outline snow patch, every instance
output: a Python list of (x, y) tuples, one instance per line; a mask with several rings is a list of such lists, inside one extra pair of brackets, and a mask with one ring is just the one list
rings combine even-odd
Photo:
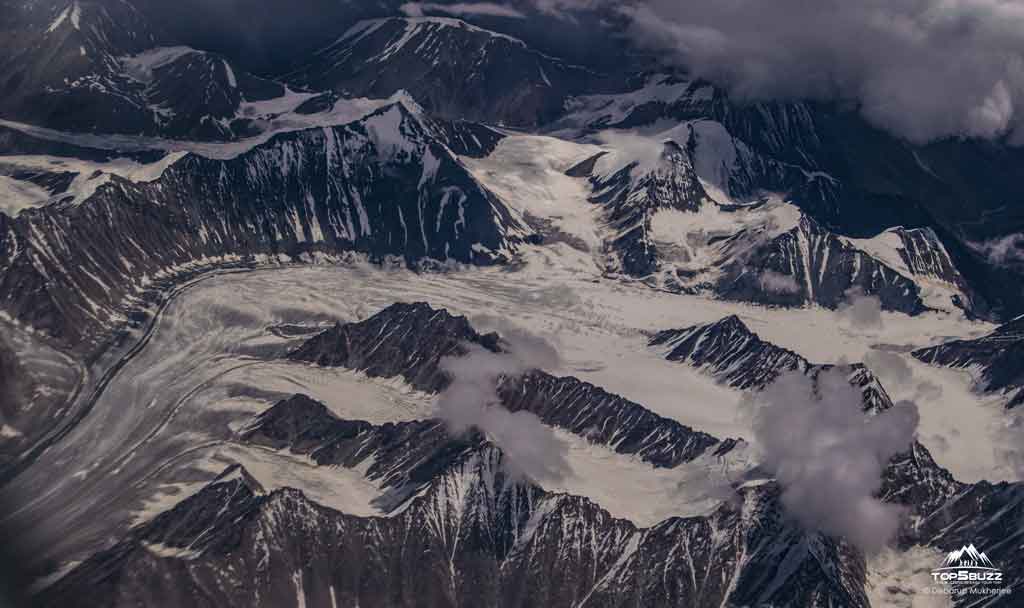
[(705, 183), (705, 187), (714, 198), (712, 192), (717, 193), (719, 202), (727, 202), (729, 198), (729, 179), (735, 168), (738, 156), (737, 143), (721, 123), (708, 120), (701, 120), (690, 123), (695, 143), (693, 158), (695, 171)]
[(31, 182), (19, 180), (6, 176), (0, 175), (0, 211), (12, 217), (16, 216), (24, 209), (43, 206), (51, 200), (51, 194), (43, 188)]
[(81, 22), (81, 8), (77, 0), (67, 6), (47, 28), (47, 33), (52, 33), (61, 27), (65, 22), (70, 20), (71, 24), (76, 30), (80, 30)]
[(637, 108), (648, 104), (669, 103), (677, 100), (684, 95), (691, 86), (691, 82), (662, 75), (649, 76), (644, 85), (633, 92), (583, 96), (570, 99), (567, 103), (570, 119), (569, 124), (576, 126), (590, 125), (601, 126), (612, 126), (623, 121)]
[(517, 135), (504, 138), (490, 156), (481, 159), (461, 158), (474, 177), (496, 194), (526, 224), (530, 218), (544, 222), (592, 252), (599, 252), (601, 245), (597, 217), (598, 207), (588, 201), (590, 189), (585, 179), (566, 176), (566, 171), (579, 162), (600, 152), (600, 148), (590, 145), (582, 145), (550, 137)]
[(70, 19), (74, 28), (78, 31), (80, 29), (81, 9), (80, 5), (77, 0), (73, 3), (73, 7), (70, 15)]
[(190, 152), (203, 157), (222, 160), (232, 159), (268, 141), (277, 134), (345, 124), (359, 120), (381, 108), (399, 101), (409, 101), (408, 93), (402, 91), (386, 99), (355, 98), (338, 100), (330, 111), (306, 115), (293, 112), (299, 105), (315, 95), (287, 90), (284, 96), (267, 101), (241, 103), (237, 117), (252, 119), (261, 131), (259, 135), (230, 142), (200, 142), (131, 135), (73, 133), (0, 119), (0, 125), (42, 139), (119, 152), (140, 152), (158, 150), (174, 153)]
[(278, 400), (300, 392), (326, 405), (337, 418), (353, 420), (364, 420), (374, 424), (422, 419), (431, 417), (437, 396), (416, 390), (401, 378), (375, 378), (361, 372), (340, 368), (327, 368), (303, 363), (270, 361), (240, 368), (221, 377), (218, 384), (225, 387), (244, 386), (243, 394), (260, 395), (248, 400), (257, 403), (252, 407), (261, 412)]
[(231, 66), (226, 60), (222, 60), (222, 64), (224, 68), (228, 82), (229, 86), (233, 88), (237, 88), (238, 84), (236, 76), (234, 71)]
[(631, 455), (620, 454), (605, 446), (593, 444), (578, 436), (558, 429), (555, 434), (569, 446), (568, 457), (570, 472), (557, 480), (543, 481), (545, 490), (587, 497), (616, 517), (628, 519), (640, 527), (648, 527), (672, 517), (690, 517), (708, 514), (733, 495), (733, 487), (744, 480), (755, 464), (749, 449), (743, 444), (723, 456), (715, 456), (712, 449), (696, 459), (673, 468), (657, 468)]
[(2, 424), (4, 425), (0, 425), (0, 438), (5, 439), (13, 439), (21, 437), (22, 433), (17, 429), (7, 424)]
[[(288, 351), (289, 338), (269, 339), (266, 328), (286, 323), (328, 323), (365, 319), (398, 300), (423, 301), (472, 318), (480, 314), (497, 315), (556, 344), (563, 361), (551, 374), (572, 375), (638, 403), (659, 414), (722, 438), (751, 438), (749, 423), (741, 415), (741, 392), (721, 385), (698, 371), (667, 361), (646, 346), (652, 332), (713, 322), (733, 313), (763, 338), (816, 362), (861, 361), (869, 350), (883, 348), (901, 353), (955, 338), (970, 338), (992, 332), (993, 326), (937, 312), (912, 317), (883, 311), (884, 333), (867, 334), (839, 323), (836, 312), (823, 309), (779, 309), (655, 291), (645, 286), (605, 279), (588, 252), (558, 242), (543, 246), (523, 246), (521, 263), (513, 267), (479, 268), (441, 273), (416, 273), (401, 267), (371, 266), (354, 257), (332, 258), (333, 266), (289, 266), (285, 272), (270, 270), (220, 275), (196, 284), (169, 304), (148, 343), (112, 382), (90, 413), (68, 437), (39, 458), (32, 488), (15, 478), (13, 489), (32, 496), (49, 551), (73, 560), (131, 516), (122, 511), (143, 502), (168, 480), (182, 480), (202, 466), (207, 482), (233, 462), (242, 462), (268, 490), (282, 486), (299, 487), (314, 500), (358, 513), (376, 513), (372, 500), (381, 491), (355, 470), (316, 467), (289, 454), (248, 450), (229, 445), (234, 433), (228, 425), (255, 412), (257, 403), (226, 402), (229, 390), (256, 379), (257, 389), (319, 393), (329, 407), (382, 421), (412, 419), (425, 404), (396, 390), (393, 399), (373, 381), (308, 376), (298, 367), (263, 365), (266, 357)], [(1001, 473), (993, 454), (977, 448), (997, 440), (979, 413), (994, 421), (1002, 412), (970, 394), (970, 377), (908, 361), (920, 379), (941, 384), (942, 393), (921, 402), (920, 436), (939, 462), (966, 481), (982, 477), (999, 482)], [(605, 465), (670, 491), (672, 479), (640, 462), (580, 443), (571, 451), (581, 478)], [(614, 509), (654, 519), (659, 517), (642, 493), (634, 505), (628, 487), (615, 492), (587, 486), (620, 483), (606, 474), (564, 489), (603, 497)], [(86, 457), (92, 468), (85, 487), (65, 465)], [(527, 189), (518, 196), (512, 188), (504, 192), (519, 210), (528, 206), (530, 180), (522, 178)], [(711, 505), (680, 491), (680, 501), (695, 512)], [(531, 173), (539, 162), (524, 152), (520, 159)], [(184, 486), (178, 494), (159, 498), (175, 502), (193, 488)], [(370, 404), (361, 403), (362, 395), (380, 391)], [(938, 449), (938, 435), (950, 443), (948, 450)], [(110, 505), (112, 492), (122, 497), (120, 505)], [(555, 164), (571, 166), (570, 153)], [(887, 385), (896, 400), (904, 394)], [(252, 365), (252, 374), (234, 369)], [(127, 400), (140, 406), (124, 409)]]
[[(167, 168), (185, 156), (186, 152), (173, 152), (152, 163), (141, 163), (131, 158), (117, 158), (104, 162), (87, 161), (68, 157), (38, 156), (3, 156), (4, 164), (20, 169), (37, 170), (55, 173), (71, 172), (77, 174), (66, 191), (52, 196), (44, 190), (40, 193), (24, 187), (8, 200), (13, 200), (15, 205), (22, 205), (17, 211), (27, 206), (38, 206), (59, 201), (66, 204), (79, 205), (94, 194), (98, 187), (110, 181), (110, 176), (115, 175), (137, 183), (147, 183), (159, 179)], [(14, 181), (0, 176), (0, 197), (11, 192), (9, 182)], [(45, 200), (41, 199), (45, 193)]]
[(226, 462), (239, 463), (268, 492), (284, 488), (293, 488), (301, 491), (313, 501), (347, 514), (367, 517), (384, 515), (383, 511), (375, 504), (384, 491), (380, 486), (366, 477), (366, 472), (373, 463), (372, 459), (367, 459), (358, 467), (351, 469), (339, 466), (320, 466), (308, 457), (298, 455), (286, 450), (272, 450), (260, 447), (235, 444), (227, 444), (216, 452), (206, 463), (205, 468), (209, 471), (223, 471)]
[(120, 58), (127, 74), (141, 82), (148, 83), (152, 81), (156, 70), (171, 64), (183, 57), (193, 54), (199, 54), (203, 52), (190, 47), (189, 46), (170, 46), (158, 47), (144, 51), (134, 56)]

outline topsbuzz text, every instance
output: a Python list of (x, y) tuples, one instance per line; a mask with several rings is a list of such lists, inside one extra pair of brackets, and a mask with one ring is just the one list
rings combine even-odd
[(935, 586), (927, 588), (923, 591), (928, 594), (954, 596), (982, 595), (986, 596), (1010, 594), (1011, 588), (1001, 586), (1003, 573), (984, 552), (979, 551), (973, 543), (948, 553), (941, 565), (930, 572)]
[(975, 570), (934, 570), (931, 574), (935, 582), (1002, 582), (1003, 572), (996, 570), (987, 571)]

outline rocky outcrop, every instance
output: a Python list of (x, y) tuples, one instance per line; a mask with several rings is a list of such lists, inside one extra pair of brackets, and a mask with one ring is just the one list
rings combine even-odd
[(411, 304), (396, 303), (363, 321), (338, 325), (310, 339), (290, 354), (289, 359), (309, 362), (328, 367), (342, 367), (358, 370), (375, 377), (402, 377), (414, 387), (423, 391), (437, 392), (446, 387), (451, 380), (440, 368), (440, 360), (447, 356), (460, 356), (466, 354), (466, 344), (475, 344), (493, 352), (500, 352), (499, 336), (495, 334), (482, 335), (476, 332), (465, 317), (451, 315), (445, 310), (436, 310), (423, 302)]
[(6, 28), (0, 46), (0, 88), (6, 93), (0, 100), (0, 114), (7, 118), (67, 131), (138, 134), (205, 139), (229, 139), (250, 133), (254, 126), (239, 115), (243, 102), (258, 102), (284, 95), (284, 86), (238, 70), (226, 57), (170, 44), (137, 8), (126, 0), (111, 3), (85, 0), (70, 1), (18, 7), (15, 11), (18, 18)]
[[(649, 345), (660, 351), (666, 359), (694, 367), (716, 378), (728, 386), (745, 390), (761, 390), (787, 372), (799, 372), (815, 378), (822, 372), (838, 367), (834, 365), (812, 364), (799, 354), (761, 339), (734, 315), (713, 323), (693, 326), (688, 328), (659, 331), (649, 341)], [(865, 410), (876, 412), (892, 407), (891, 399), (875, 375), (861, 363), (842, 366), (850, 383), (862, 392)]]
[(588, 177), (594, 191), (590, 200), (601, 207), (601, 213), (609, 235), (605, 245), (612, 259), (609, 270), (637, 277), (645, 277), (656, 271), (660, 266), (656, 242), (651, 236), (651, 216), (659, 210), (670, 209), (694, 213), (710, 200), (695, 171), (688, 151), (675, 142), (670, 140), (662, 143), (662, 149), (652, 167), (646, 162), (619, 159), (617, 153), (603, 153), (581, 162), (568, 170), (566, 174), (576, 177)]
[[(905, 245), (899, 251), (902, 256), (890, 261), (860, 242), (841, 237), (790, 204), (766, 199), (746, 206), (711, 199), (705, 186), (708, 178), (699, 176), (698, 163), (709, 164), (692, 142), (685, 147), (670, 139), (663, 142), (657, 159), (646, 158), (627, 146), (590, 157), (567, 170), (568, 176), (589, 178), (593, 192), (590, 200), (600, 206), (608, 273), (642, 279), (666, 289), (688, 293), (710, 293), (726, 299), (778, 306), (817, 305), (833, 309), (842, 305), (853, 291), (878, 297), (884, 309), (916, 314), (925, 310), (921, 281), (940, 281), (958, 295), (956, 302), (945, 302), (946, 307), (970, 307), (969, 291), (938, 239), (929, 239), (926, 231), (903, 231)], [(715, 173), (716, 169), (704, 168), (704, 173)], [(634, 145), (658, 146), (654, 142)]]
[[(727, 299), (783, 306), (796, 306), (815, 304), (834, 309), (847, 302), (851, 290), (878, 298), (883, 308), (908, 314), (917, 314), (925, 310), (918, 285), (882, 262), (830, 232), (810, 217), (802, 216), (797, 225), (751, 250), (741, 246), (737, 251), (743, 254), (735, 256), (722, 266), (721, 276), (715, 281), (714, 292)], [(792, 287), (767, 290), (765, 275), (786, 278)], [(721, 250), (728, 252), (734, 243), (726, 242)], [(739, 245), (744, 235), (736, 235), (735, 244)]]
[(987, 392), (1004, 394), (1008, 396), (1006, 408), (1012, 408), (1024, 403), (1024, 318), (1019, 318), (998, 328), (987, 336), (972, 340), (957, 340), (912, 352), (915, 358), (930, 364), (969, 370), (976, 375), (980, 387)]

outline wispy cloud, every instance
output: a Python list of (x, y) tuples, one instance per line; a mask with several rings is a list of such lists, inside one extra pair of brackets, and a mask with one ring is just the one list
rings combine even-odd
[(769, 270), (765, 270), (761, 272), (759, 279), (762, 288), (768, 291), (783, 294), (792, 294), (799, 293), (801, 288), (793, 276)]
[(402, 4), (400, 10), (405, 14), (412, 17), (419, 17), (429, 13), (441, 13), (458, 16), (490, 16), (522, 19), (526, 16), (514, 8), (489, 2), (480, 2), (445, 4), (413, 2)]
[[(468, 354), (460, 357), (447, 357), (441, 361), (441, 366), (453, 380), (440, 395), (436, 406), (439, 417), (444, 420), (452, 432), (460, 433), (474, 427), (483, 432), (506, 455), (506, 467), (514, 474), (540, 480), (557, 480), (569, 473), (568, 452), (569, 446), (535, 415), (526, 411), (512, 412), (504, 408), (497, 393), (500, 378), (513, 378), (534, 369), (558, 366), (558, 355), (553, 346), (543, 339), (491, 318), (490, 324), (501, 329), (503, 353), (495, 353), (473, 344), (467, 344)], [(473, 322), (479, 329), (489, 322), (485, 319)]]
[(852, 326), (859, 329), (881, 329), (883, 324), (881, 299), (876, 296), (864, 294), (859, 288), (852, 288), (845, 293), (846, 299), (837, 309), (840, 317), (844, 319)]
[(882, 503), (874, 497), (881, 485), (881, 475), (889, 460), (896, 454), (908, 449), (915, 436), (919, 418), (916, 406), (909, 402), (899, 402), (891, 409), (872, 416), (863, 415), (861, 392), (851, 385), (842, 368), (819, 374), (817, 388), (807, 375), (795, 372), (785, 375), (751, 399), (755, 445), (762, 455), (762, 464), (775, 475), (783, 489), (782, 501), (788, 511), (807, 528), (843, 537), (869, 553), (877, 552), (893, 539), (899, 527), (901, 514), (899, 507)]
[(1017, 233), (998, 238), (971, 244), (972, 248), (981, 253), (992, 263), (1002, 266), (1012, 266), (1024, 264), (1024, 233)]

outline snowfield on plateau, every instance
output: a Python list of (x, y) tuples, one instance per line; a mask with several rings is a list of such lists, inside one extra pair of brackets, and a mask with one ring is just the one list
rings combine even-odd
[[(268, 487), (297, 487), (335, 507), (369, 513), (374, 490), (357, 476), (332, 474), (294, 459), (236, 444), (235, 436), (259, 412), (292, 393), (312, 394), (339, 417), (382, 423), (430, 417), (433, 398), (395, 380), (370, 379), (353, 372), (275, 361), (301, 340), (273, 328), (287, 324), (306, 324), (305, 335), (329, 322), (362, 320), (398, 300), (426, 302), (472, 319), (498, 316), (554, 343), (564, 363), (549, 373), (574, 375), (641, 404), (660, 415), (722, 438), (752, 438), (741, 404), (743, 394), (685, 366), (670, 363), (647, 346), (648, 336), (659, 330), (710, 322), (735, 313), (764, 338), (819, 362), (858, 361), (874, 348), (903, 350), (953, 337), (984, 334), (990, 327), (938, 312), (914, 317), (886, 312), (883, 329), (868, 333), (848, 327), (836, 312), (820, 309), (774, 309), (660, 292), (642, 286), (602, 280), (589, 255), (561, 243), (527, 250), (527, 262), (519, 268), (470, 269), (426, 274), (361, 264), (337, 266), (294, 266), (213, 277), (178, 295), (162, 315), (145, 349), (116, 377), (88, 417), (34, 465), (53, 474), (14, 479), (13, 487), (29, 501), (6, 515), (6, 522), (18, 522), (53, 560), (80, 559), (104, 546), (113, 529), (157, 514), (184, 487), (196, 489), (231, 462), (241, 462)], [(573, 473), (550, 488), (592, 498), (616, 514), (648, 525), (670, 516), (703, 513), (717, 503), (717, 490), (749, 469), (750, 463), (694, 463), (661, 472), (640, 461), (573, 439), (569, 460)], [(994, 426), (1001, 413), (997, 403), (983, 403), (969, 395), (969, 378), (915, 364), (920, 377), (941, 384), (943, 397), (920, 402), (923, 441), (939, 462), (964, 480), (993, 479), (994, 449), (1002, 439)], [(367, 495), (363, 508), (324, 493), (327, 482), (344, 495)], [(966, 411), (971, 413), (962, 423), (950, 424)], [(143, 404), (125, 410), (123, 403)]]

